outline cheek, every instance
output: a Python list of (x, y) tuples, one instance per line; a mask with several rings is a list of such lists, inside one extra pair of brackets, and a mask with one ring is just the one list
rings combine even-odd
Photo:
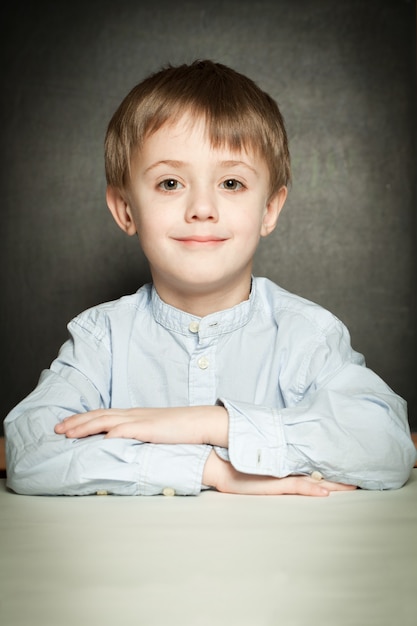
[(150, 224), (147, 220), (139, 219), (137, 223), (137, 226), (139, 238), (142, 244), (146, 245), (147, 242), (153, 242), (157, 234), (157, 230), (154, 225)]
[(244, 236), (249, 239), (258, 240), (263, 226), (264, 211), (260, 212), (257, 206), (237, 216), (235, 221), (236, 229)]
[(142, 216), (137, 220), (137, 227), (139, 242), (146, 256), (154, 256), (164, 248), (167, 238), (167, 233), (169, 229), (163, 216), (155, 212), (154, 214)]

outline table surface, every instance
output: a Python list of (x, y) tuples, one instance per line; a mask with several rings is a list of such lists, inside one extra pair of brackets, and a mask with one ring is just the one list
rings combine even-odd
[(359, 491), (333, 494), (326, 498), (311, 498), (300, 496), (243, 496), (206, 492), (196, 497), (129, 497), (107, 496), (75, 497), (37, 497), (16, 495), (6, 490), (5, 481), (0, 481), (0, 623), (4, 626), (131, 626), (276, 626), (415, 626), (417, 620), (417, 470), (413, 470), (409, 483), (400, 490), (380, 492)]

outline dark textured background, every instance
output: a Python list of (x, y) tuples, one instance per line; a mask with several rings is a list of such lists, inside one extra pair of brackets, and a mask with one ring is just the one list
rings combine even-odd
[(84, 2), (64, 0), (10, 3), (1, 23), (2, 70), (1, 233), (1, 338), (2, 361), (0, 418), (35, 386), (42, 367), (47, 367), (66, 337), (66, 322), (82, 309), (133, 291), (150, 277), (136, 239), (127, 238), (113, 223), (104, 201), (103, 140), (106, 126), (118, 103), (139, 80), (162, 65), (209, 57), (247, 74), (277, 99), (286, 120), (293, 162), (293, 188), (276, 232), (260, 246), (254, 273), (267, 276), (288, 289), (326, 306), (350, 327), (354, 347), (365, 354), (368, 364), (409, 402), (411, 426), (416, 430), (416, 157), (415, 4), (404, 0), (202, 0), (184, 1), (92, 0)]

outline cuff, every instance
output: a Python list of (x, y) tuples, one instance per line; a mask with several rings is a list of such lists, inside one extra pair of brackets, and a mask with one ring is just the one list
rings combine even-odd
[(205, 464), (212, 446), (204, 445), (178, 444), (167, 445), (163, 444), (147, 444), (145, 454), (141, 462), (141, 473), (138, 483), (139, 495), (198, 495), (203, 488), (202, 477)]
[(282, 422), (278, 412), (272, 408), (221, 399), (222, 403), (228, 412), (229, 416), (229, 454), (231, 463), (238, 471), (260, 475), (280, 476), (285, 475), (284, 464), (286, 445)]

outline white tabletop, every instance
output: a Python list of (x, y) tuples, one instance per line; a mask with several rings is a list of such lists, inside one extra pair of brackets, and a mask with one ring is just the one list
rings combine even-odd
[(27, 497), (7, 492), (4, 480), (0, 484), (0, 623), (4, 626), (227, 626), (416, 626), (417, 616), (417, 469), (401, 490), (385, 492), (359, 491), (333, 494), (326, 498), (311, 498), (299, 496), (242, 496), (205, 492), (197, 497), (128, 497), (106, 496), (76, 497)]

